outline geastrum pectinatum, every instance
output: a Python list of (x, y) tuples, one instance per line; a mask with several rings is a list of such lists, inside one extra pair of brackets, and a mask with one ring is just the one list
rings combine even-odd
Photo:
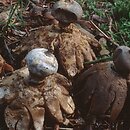
[(55, 18), (56, 19), (58, 20), (60, 25), (64, 27), (65, 26), (67, 26), (71, 23), (77, 22), (80, 18), (81, 20), (82, 14), (83, 16), (83, 12), (82, 8), (79, 3), (74, 0), (60, 0), (56, 2), (55, 3), (53, 6), (52, 10), (52, 14)]
[[(46, 110), (48, 114), (47, 118), (51, 116), (53, 119), (56, 125), (55, 126), (60, 123), (66, 125), (70, 123), (68, 118), (67, 117), (74, 113), (75, 107), (74, 103), (71, 96), (70, 95), (68, 90), (70, 89), (71, 85), (71, 83), (65, 77), (60, 74), (57, 73), (58, 68), (58, 64), (56, 59), (55, 56), (46, 49), (42, 48), (37, 48), (32, 50), (28, 53), (26, 57), (27, 67), (25, 67), (15, 71), (14, 72), (11, 76), (8, 76), (3, 79), (0, 84), (0, 104), (6, 104), (7, 106), (5, 109), (4, 115), (5, 117), (5, 121), (9, 130), (43, 130)], [(58, 127), (54, 128), (58, 130)]]
[(69, 77), (73, 77), (82, 70), (84, 69), (84, 62), (94, 61), (92, 60), (96, 59), (96, 57), (94, 52), (92, 48), (100, 48), (100, 46), (97, 40), (92, 39), (87, 36), (74, 24), (70, 24), (68, 27), (68, 29), (72, 30), (69, 32), (64, 32), (66, 31), (61, 32), (58, 28), (57, 30), (53, 25), (46, 26), (39, 29), (31, 32), (29, 37), (25, 37), (27, 38), (21, 40), (21, 42), (16, 48), (12, 50), (14, 54), (15, 54), (18, 56), (18, 60), (22, 57), (21, 54), (26, 54), (29, 50), (40, 47), (47, 48), (47, 49), (52, 51), (53, 53), (57, 58), (59, 65), (59, 70), (63, 72), (61, 73), (64, 74)]
[[(111, 123), (116, 122), (123, 107), (126, 100), (128, 88), (127, 87), (127, 78), (129, 77), (130, 71), (130, 48), (126, 46), (119, 46), (114, 52), (113, 58), (113, 62), (111, 62), (99, 63), (94, 65), (89, 69), (82, 73), (77, 79), (74, 88), (74, 92), (76, 103), (84, 118), (86, 122), (87, 127), (86, 130), (90, 130), (94, 129), (93, 126), (96, 126), (96, 121), (105, 121)], [(107, 124), (109, 126), (108, 127), (112, 126)]]
[[(16, 60), (21, 62), (24, 57), (27, 53), (29, 51), (32, 49), (41, 47), (50, 50), (57, 58), (59, 65), (59, 73), (63, 74), (68, 77), (71, 78), (73, 77), (82, 70), (84, 69), (84, 62), (87, 62), (92, 61), (96, 59), (95, 52), (98, 53), (97, 50), (100, 50), (100, 45), (98, 41), (92, 36), (90, 37), (83, 28), (74, 23), (81, 18), (82, 14), (82, 9), (78, 3), (76, 1), (72, 0), (62, 0), (54, 3), (53, 7), (51, 9), (53, 16), (54, 17), (60, 22), (66, 22), (70, 24), (66, 27), (63, 27), (66, 29), (61, 29), (60, 30), (59, 25), (52, 24), (47, 26), (43, 26), (39, 28), (33, 29), (30, 32), (29, 30), (30, 34), (28, 36), (20, 39), (18, 45), (12, 45), (11, 44), (10, 49)], [(73, 19), (72, 21), (70, 16), (74, 16), (74, 21)], [(19, 62), (18, 65), (20, 64)]]

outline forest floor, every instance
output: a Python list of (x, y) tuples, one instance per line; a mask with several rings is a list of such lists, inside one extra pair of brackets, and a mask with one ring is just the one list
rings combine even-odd
[[(91, 34), (93, 38), (99, 42), (100, 46), (100, 52), (98, 51), (94, 51), (98, 53), (96, 55), (97, 59), (92, 61), (87, 62), (84, 64), (90, 64), (104, 61), (108, 61), (112, 60), (112, 58), (113, 52), (116, 47), (120, 45), (125, 45), (130, 47), (130, 11), (129, 13), (130, 7), (130, 1), (128, 0), (123, 0), (125, 1), (119, 0), (98, 0), (76, 0), (79, 2), (83, 9), (84, 13), (79, 23), (82, 28), (86, 30), (89, 34), (89, 37)], [(48, 7), (50, 10), (51, 6), (56, 2), (54, 1), (32, 0), (34, 2), (34, 6), (33, 7), (29, 7), (29, 0), (0, 0), (0, 53), (8, 64), (10, 64), (14, 69), (18, 69), (22, 67), (21, 61), (22, 61), (24, 56), (26, 55), (19, 50), (24, 48), (20, 47), (19, 41), (25, 37), (29, 36), (31, 31), (34, 31), (51, 24), (54, 22), (52, 18), (50, 18), (50, 15), (46, 14), (43, 15), (41, 12), (44, 12)], [(4, 120), (3, 113), (1, 108), (1, 115), (0, 113), (1, 120)], [(0, 128), (0, 130), (5, 130), (5, 128)], [(40, 1), (42, 3), (38, 4), (36, 3)], [(99, 49), (97, 46), (97, 50)]]

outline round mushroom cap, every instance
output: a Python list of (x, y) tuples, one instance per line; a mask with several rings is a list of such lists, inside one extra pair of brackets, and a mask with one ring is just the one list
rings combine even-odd
[(69, 23), (74, 22), (81, 18), (83, 14), (83, 12), (82, 8), (79, 3), (73, 0), (59, 0), (61, 1), (57, 1), (53, 6), (52, 11), (52, 15), (59, 21), (63, 23)]
[(48, 51), (48, 49), (42, 48), (37, 48), (32, 50), (27, 54), (27, 57), (26, 55), (25, 59), (27, 63), (28, 68), (30, 73), (36, 76), (43, 77), (44, 77), (57, 72), (58, 68), (58, 63), (56, 58), (53, 54)]
[(129, 73), (130, 71), (130, 48), (126, 46), (119, 46), (119, 48), (118, 46), (114, 52), (113, 57), (113, 61), (117, 70), (118, 71), (125, 74), (125, 73)]

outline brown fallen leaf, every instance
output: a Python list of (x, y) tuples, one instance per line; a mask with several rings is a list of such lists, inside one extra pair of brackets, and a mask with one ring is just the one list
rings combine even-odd
[(99, 39), (99, 44), (100, 42), (101, 48), (100, 55), (103, 56), (107, 56), (111, 53), (107, 50), (106, 46), (107, 48), (107, 40), (106, 39), (102, 37), (102, 38)]
[(0, 25), (1, 27), (7, 23), (9, 15), (9, 11), (3, 11), (5, 12), (1, 12), (0, 15)]
[(94, 14), (92, 16), (92, 20), (97, 21), (99, 23), (103, 23), (108, 22), (103, 18), (98, 15)]
[(43, 129), (44, 117), (44, 111), (45, 113), (44, 106), (44, 100), (42, 94), (42, 84), (40, 85), (35, 85), (35, 87), (28, 82), (29, 74), (28, 69), (26, 68), (22, 68), (22, 69), (15, 71), (14, 72), (11, 76), (8, 76), (1, 81), (0, 88), (0, 104), (5, 103), (3, 104), (7, 104), (7, 108), (5, 110), (5, 119), (7, 126), (9, 129), (10, 130), (15, 129), (15, 128), (19, 130), (28, 130), (32, 128), (33, 127), (40, 130)]
[(0, 77), (5, 76), (5, 75), (13, 72), (14, 70), (12, 66), (6, 63), (6, 62), (0, 54)]
[(0, 0), (0, 4), (1, 2), (5, 7), (7, 5), (10, 0)]

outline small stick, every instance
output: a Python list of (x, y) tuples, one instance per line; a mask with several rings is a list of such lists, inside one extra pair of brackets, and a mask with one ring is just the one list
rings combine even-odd
[(113, 21), (111, 17), (108, 19), (110, 19), (109, 26), (109, 31), (112, 32), (112, 23)]
[(100, 32), (109, 40), (112, 39), (104, 33), (94, 22), (90, 20), (90, 23)]
[(106, 37), (104, 38), (106, 38), (110, 41), (116, 46), (118, 47), (119, 45), (112, 40), (112, 38), (106, 35), (94, 22), (90, 20), (90, 23), (101, 33)]
[[(73, 130), (73, 128), (66, 128), (60, 127), (59, 130)], [(53, 128), (51, 127), (45, 127), (45, 130), (53, 130)]]
[(101, 62), (112, 61), (112, 57), (105, 57), (100, 59), (99, 59), (87, 62), (83, 63), (88, 65), (92, 64), (95, 64)]

